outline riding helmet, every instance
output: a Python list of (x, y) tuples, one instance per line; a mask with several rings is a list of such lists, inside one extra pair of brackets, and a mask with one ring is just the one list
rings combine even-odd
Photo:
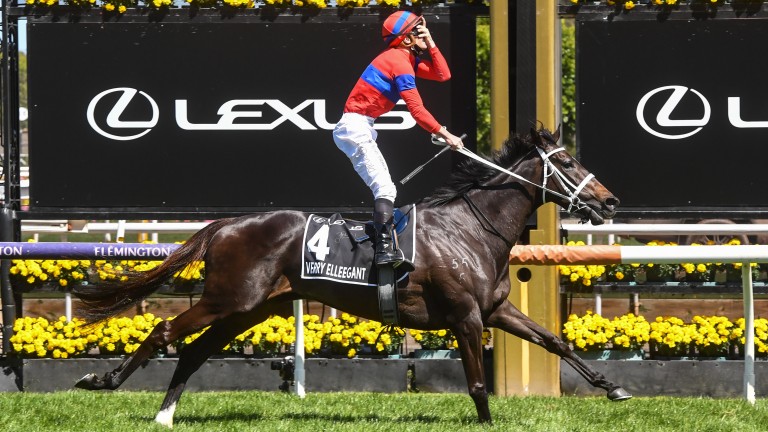
[(414, 27), (421, 22), (422, 17), (411, 12), (405, 11), (397, 11), (386, 18), (382, 27), (382, 37), (389, 47), (397, 46)]

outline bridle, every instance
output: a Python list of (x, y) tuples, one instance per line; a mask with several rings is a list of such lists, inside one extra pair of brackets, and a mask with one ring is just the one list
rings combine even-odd
[[(541, 186), (515, 173), (497, 165), (477, 155), (471, 151), (464, 148), (457, 150), (459, 152), (486, 165), (511, 176), (521, 181), (534, 186), (542, 190), (542, 199), (545, 203), (547, 193), (561, 198), (569, 203), (566, 210), (569, 214), (573, 214), (590, 207), (577, 197), (583, 189), (595, 176), (590, 172), (577, 186), (557, 168), (550, 160), (550, 156), (558, 152), (566, 150), (561, 146), (547, 153), (537, 146), (535, 148), (542, 159), (544, 172)], [(549, 177), (554, 177), (560, 187), (566, 194), (547, 188)]]
[[(569, 203), (567, 210), (569, 215), (589, 207), (579, 199), (578, 195), (581, 191), (595, 176), (590, 172), (577, 186), (565, 176), (550, 160), (550, 156), (565, 149), (561, 146), (547, 153), (536, 145), (535, 147), (543, 161), (543, 177), (541, 186), (511, 171), (501, 167), (487, 160), (464, 148), (456, 150), (467, 156), (519, 180), (532, 185), (542, 190), (542, 200), (546, 203), (546, 194), (549, 193), (564, 199)], [(498, 237), (511, 249), (514, 244), (502, 234), (484, 214), (480, 208), (473, 201), (466, 192), (462, 197), (474, 215), (480, 221), (482, 228)], [(554, 177), (562, 190), (567, 191), (568, 195), (547, 188), (547, 184), (550, 177)], [(582, 220), (587, 219), (583, 215)]]
[[(588, 207), (588, 206), (579, 199), (578, 196), (584, 187), (595, 177), (591, 172), (577, 185), (570, 181), (549, 159), (552, 154), (566, 150), (562, 147), (557, 148), (546, 154), (541, 148), (536, 147), (544, 162), (544, 171), (542, 188), (542, 200), (546, 203), (546, 193), (549, 192), (567, 200), (570, 203), (566, 211), (571, 214)], [(552, 175), (559, 184), (561, 189), (568, 192), (568, 196), (550, 190), (546, 187), (549, 176), (550, 178)]]

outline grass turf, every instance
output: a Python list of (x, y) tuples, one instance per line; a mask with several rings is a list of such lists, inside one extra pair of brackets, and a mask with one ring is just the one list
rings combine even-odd
[[(176, 412), (174, 430), (181, 431), (396, 431), (527, 431), (668, 431), (673, 432), (696, 431), (768, 431), (768, 401), (760, 399), (754, 407), (739, 399), (675, 398), (637, 398), (621, 403), (611, 402), (604, 398), (560, 397), (490, 397), (490, 405), (494, 421), (492, 426), (478, 424), (474, 406), (468, 396), (459, 394), (440, 394), (314, 393), (302, 399), (286, 394), (262, 392), (188, 392), (183, 397)], [(0, 393), (0, 425), (7, 431), (149, 431), (168, 430), (153, 421), (164, 394), (153, 392), (101, 392), (70, 391), (55, 393)]]

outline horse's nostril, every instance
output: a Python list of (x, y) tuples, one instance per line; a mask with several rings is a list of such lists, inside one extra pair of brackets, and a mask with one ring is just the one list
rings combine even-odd
[(610, 197), (605, 200), (605, 205), (612, 208), (618, 207), (620, 203), (620, 201), (618, 198), (614, 197)]

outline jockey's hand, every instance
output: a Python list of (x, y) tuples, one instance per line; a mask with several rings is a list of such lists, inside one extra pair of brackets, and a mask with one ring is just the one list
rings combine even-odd
[(421, 24), (414, 27), (413, 31), (414, 35), (418, 38), (423, 39), (427, 46), (427, 48), (432, 48), (436, 45), (432, 38), (429, 30), (426, 25), (426, 21), (422, 19)]
[(450, 146), (452, 150), (457, 150), (463, 148), (464, 146), (461, 138), (452, 134), (443, 126), (435, 135), (436, 135), (445, 140), (446, 144)]

